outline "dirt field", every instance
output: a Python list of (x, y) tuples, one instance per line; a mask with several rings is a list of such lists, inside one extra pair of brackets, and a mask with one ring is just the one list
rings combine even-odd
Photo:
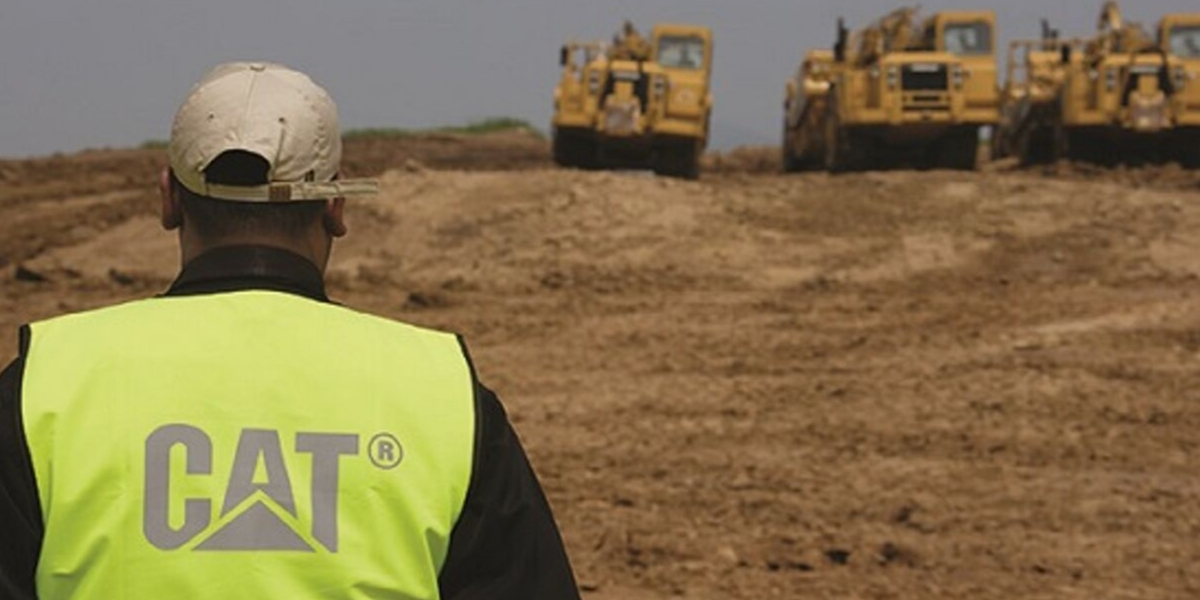
[[(351, 204), (351, 235), (337, 250), (331, 276), (333, 294), (348, 305), (467, 334), (483, 377), (505, 400), (554, 504), (581, 583), (592, 600), (858, 598), (901, 599), (1186, 599), (1200, 597), (1200, 176), (1171, 169), (1111, 172), (1069, 167), (1051, 172), (913, 173), (781, 176), (771, 173), (771, 150), (710, 159), (716, 172), (696, 184), (622, 174), (554, 171), (533, 138), (503, 136), (479, 141), (437, 139), (364, 142), (348, 147), (349, 172), (383, 174), (384, 196)], [(177, 269), (173, 240), (156, 228), (153, 180), (162, 156), (152, 151), (112, 151), (0, 164), (0, 327), (159, 292)]]

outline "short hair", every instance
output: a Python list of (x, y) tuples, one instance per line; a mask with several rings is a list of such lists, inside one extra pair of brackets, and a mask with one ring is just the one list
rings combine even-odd
[[(211, 241), (237, 236), (299, 237), (323, 217), (326, 201), (258, 202), (229, 201), (200, 195), (188, 190), (172, 173), (172, 184), (181, 200), (185, 222), (200, 238)], [(246, 151), (235, 150), (222, 153), (203, 171), (207, 183), (219, 185), (242, 186), (266, 185), (269, 181), (269, 163), (261, 156)]]

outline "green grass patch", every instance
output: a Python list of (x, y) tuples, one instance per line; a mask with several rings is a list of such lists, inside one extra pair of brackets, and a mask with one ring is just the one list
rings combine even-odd
[(498, 117), (474, 121), (463, 125), (445, 126), (423, 129), (391, 128), (367, 128), (346, 130), (343, 134), (343, 139), (359, 139), (401, 137), (407, 137), (434, 134), (444, 134), (469, 136), (511, 131), (526, 131), (541, 137), (545, 137), (542, 132), (526, 121), (519, 119), (504, 117)]
[(139, 149), (148, 150), (163, 150), (167, 148), (169, 144), (167, 140), (151, 139), (153, 140), (146, 140), (139, 145)]

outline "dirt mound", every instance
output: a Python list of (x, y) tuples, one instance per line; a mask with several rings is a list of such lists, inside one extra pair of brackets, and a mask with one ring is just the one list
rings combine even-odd
[[(1032, 167), (1027, 170), (1055, 179), (1065, 179), (1079, 181), (1108, 181), (1132, 188), (1149, 188), (1191, 190), (1200, 190), (1200, 171), (1184, 169), (1177, 164), (1147, 165), (1133, 167), (1123, 166), (1112, 167), (1080, 162), (1063, 161), (1053, 165)], [(1008, 169), (1016, 169), (1012, 165)]]
[[(1200, 189), (1075, 171), (1060, 177), (1021, 171), (771, 175), (766, 150), (744, 150), (698, 183), (627, 173), (587, 173), (538, 167), (532, 142), (528, 162), (502, 163), (525, 172), (473, 171), (483, 159), (443, 157), (443, 141), (427, 140), (422, 154), (358, 149), (361, 173), (394, 165), (382, 178), (384, 195), (350, 204), (351, 236), (337, 246), (330, 274), (332, 294), (349, 305), (466, 334), (484, 380), (500, 392), (546, 486), (588, 597), (600, 599), (765, 598), (1189, 598), (1200, 595), (1200, 552), (1193, 525), (1200, 522), (1200, 479), (1194, 474), (1200, 407), (1193, 391), (1200, 383)], [(46, 190), (0, 203), (0, 249), (20, 257), (0, 278), (0, 327), (156, 292), (171, 278), (177, 261), (171, 236), (156, 233), (152, 195), (140, 188), (153, 166), (119, 153), (7, 168), (71, 173), (71, 161), (133, 161), (128, 188), (101, 167), (55, 196)], [(470, 166), (439, 171), (439, 160)]]
[(705, 172), (722, 174), (739, 173), (757, 173), (762, 174), (782, 172), (781, 153), (779, 147), (769, 146), (754, 146), (752, 147), (739, 147), (726, 152), (712, 152), (706, 155), (702, 163)]
[[(0, 268), (24, 261), (46, 248), (67, 245), (88, 240), (98, 232), (138, 215), (154, 215), (157, 208), (157, 175), (168, 160), (163, 149), (91, 150), (74, 154), (22, 160), (0, 160), (0, 209), (14, 212), (0, 239)], [(349, 176), (375, 176), (392, 169), (510, 170), (546, 167), (549, 163), (548, 142), (528, 131), (508, 131), (479, 135), (422, 134), (348, 139), (344, 148), (344, 168)]]
[(481, 135), (424, 134), (393, 137), (369, 137), (347, 139), (344, 145), (344, 168), (350, 176), (368, 176), (399, 168), (412, 161), (437, 169), (473, 171), (482, 170), (522, 170), (550, 166), (549, 143), (535, 133), (525, 130), (514, 130)]

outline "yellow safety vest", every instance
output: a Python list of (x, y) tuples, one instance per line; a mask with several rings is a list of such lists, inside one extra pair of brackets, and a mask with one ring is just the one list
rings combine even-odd
[(283, 293), (252, 291), (189, 297), (159, 298), (33, 324), (22, 389), (23, 416), (45, 522), (45, 538), (37, 573), (38, 595), (43, 600), (139, 600), (185, 598), (190, 600), (435, 599), (451, 531), (462, 509), (471, 475), (475, 429), (473, 377), (456, 338)]

